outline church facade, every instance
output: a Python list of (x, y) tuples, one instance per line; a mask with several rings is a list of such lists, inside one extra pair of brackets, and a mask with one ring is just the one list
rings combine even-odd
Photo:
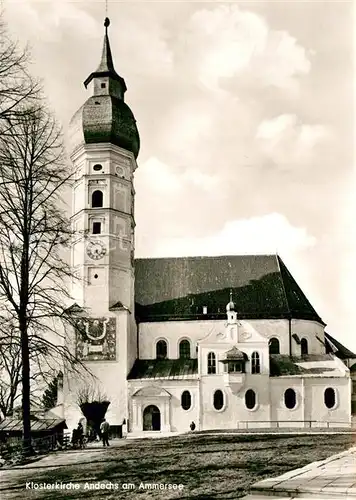
[(74, 428), (82, 417), (78, 404), (78, 392), (94, 380), (97, 389), (111, 401), (106, 416), (112, 427), (124, 424), (125, 433), (188, 431), (193, 421), (197, 430), (279, 427), (348, 426), (351, 420), (351, 385), (349, 369), (334, 353), (325, 336), (325, 324), (316, 312), (278, 255), (135, 259), (134, 238), (135, 229), (134, 208), (135, 193), (133, 180), (140, 143), (135, 117), (123, 98), (127, 88), (124, 79), (115, 72), (108, 35), (109, 20), (106, 18), (103, 50), (99, 68), (86, 79), (85, 86), (93, 86), (93, 94), (75, 114), (70, 125), (70, 154), (76, 173), (72, 199), (72, 224), (76, 235), (70, 252), (74, 274), (72, 292), (78, 317), (78, 329), (67, 337), (67, 347), (88, 369), (94, 377), (80, 377), (68, 371), (63, 379), (63, 411), (69, 428)]

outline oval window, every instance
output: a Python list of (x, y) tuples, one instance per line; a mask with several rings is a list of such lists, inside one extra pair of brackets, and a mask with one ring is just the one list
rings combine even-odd
[(222, 391), (220, 390), (216, 390), (214, 394), (214, 399), (213, 404), (214, 402), (214, 407), (216, 410), (220, 410), (223, 408), (224, 404), (224, 396)]
[(191, 407), (191, 395), (189, 391), (185, 391), (182, 393), (181, 400), (181, 405), (184, 410), (189, 410)]
[(336, 403), (336, 397), (335, 390), (332, 388), (327, 388), (324, 393), (324, 402), (326, 407), (330, 409), (334, 408)]
[(285, 406), (289, 409), (293, 409), (296, 405), (296, 392), (292, 389), (290, 388), (286, 390), (284, 394), (284, 398)]
[(103, 168), (101, 164), (97, 164), (93, 166), (93, 170), (95, 171), (99, 171), (103, 169), (101, 168)]
[(256, 406), (256, 396), (255, 392), (251, 389), (250, 389), (246, 391), (245, 396), (245, 404), (247, 408), (251, 410), (252, 409)]

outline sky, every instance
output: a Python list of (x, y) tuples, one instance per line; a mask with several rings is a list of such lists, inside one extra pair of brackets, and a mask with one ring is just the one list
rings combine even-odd
[[(356, 337), (354, 317), (355, 247), (353, 191), (355, 187), (354, 166), (354, 53), (353, 28), (355, 19), (352, 2), (334, 1), (280, 1), (242, 2), (142, 1), (116, 2), (108, 0), (108, 12), (111, 22), (109, 34), (116, 71), (125, 78), (128, 89), (125, 98), (135, 115), (141, 138), (141, 147), (135, 179), (136, 257), (278, 253), (318, 313), (327, 324), (326, 330), (356, 352)], [(42, 79), (49, 103), (66, 132), (71, 117), (91, 94), (83, 86), (84, 79), (99, 65), (104, 31), (105, 1), (25, 0), (1, 0), (11, 35), (22, 45), (28, 43), (32, 54), (32, 72)]]

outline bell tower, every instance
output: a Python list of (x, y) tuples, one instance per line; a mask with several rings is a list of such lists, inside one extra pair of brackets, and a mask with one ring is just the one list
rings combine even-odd
[(127, 376), (137, 355), (136, 328), (134, 317), (134, 194), (133, 179), (140, 142), (134, 115), (123, 99), (127, 89), (124, 79), (115, 71), (108, 34), (110, 22), (107, 17), (104, 22), (105, 30), (103, 48), (99, 66), (84, 82), (85, 87), (92, 86), (92, 95), (74, 115), (70, 124), (70, 155), (76, 174), (72, 192), (72, 225), (75, 235), (71, 251), (71, 261), (74, 277), (72, 283), (72, 296), (81, 311), (79, 323), (82, 327), (74, 333), (74, 353), (97, 378), (100, 391), (106, 394), (110, 402), (108, 417), (112, 424), (121, 424), (123, 419), (127, 419)]

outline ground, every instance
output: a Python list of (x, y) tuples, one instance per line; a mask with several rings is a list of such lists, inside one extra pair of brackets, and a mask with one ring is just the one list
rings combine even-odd
[[(89, 497), (95, 499), (162, 499), (166, 500), (178, 498), (183, 499), (208, 500), (235, 499), (242, 497), (253, 483), (262, 479), (279, 475), (317, 460), (321, 460), (355, 445), (355, 435), (309, 435), (289, 437), (285, 435), (277, 436), (270, 435), (189, 434), (172, 438), (131, 440), (116, 440), (108, 450), (96, 447), (80, 451), (60, 452), (21, 469), (2, 471), (0, 497), (5, 500), (19, 498), (56, 500), (62, 498), (74, 500)], [(79, 490), (53, 490), (41, 491), (33, 488), (33, 484), (26, 487), (26, 482), (41, 483), (70, 483), (78, 485)], [(140, 483), (157, 484), (183, 484), (183, 490), (161, 490), (140, 488)], [(116, 489), (84, 490), (86, 483), (93, 487), (111, 482)]]

